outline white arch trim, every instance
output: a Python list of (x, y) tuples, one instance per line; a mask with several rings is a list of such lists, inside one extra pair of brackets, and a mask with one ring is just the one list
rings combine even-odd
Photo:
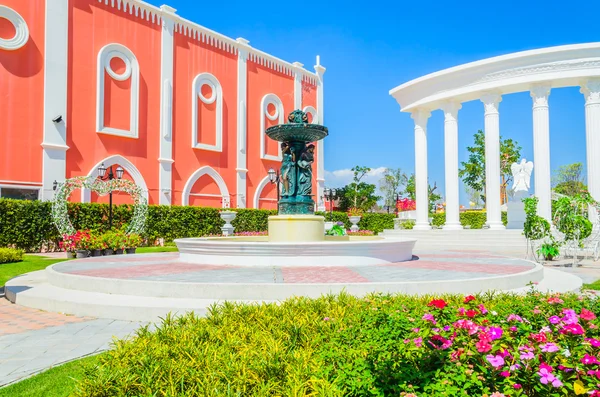
[(431, 110), (440, 109), (447, 100), (462, 102), (480, 99), (485, 92), (493, 92), (500, 95), (528, 91), (535, 85), (543, 84), (553, 88), (579, 86), (589, 77), (600, 77), (600, 42), (552, 47), (508, 54), (465, 64), (440, 71), (415, 79), (390, 90), (390, 95), (394, 97), (404, 112), (410, 112), (420, 108)]
[(207, 175), (211, 177), (217, 184), (219, 188), (221, 195), (223, 199), (223, 208), (229, 208), (230, 195), (227, 186), (225, 182), (219, 173), (210, 166), (203, 166), (194, 172), (190, 177), (186, 183), (183, 190), (182, 195), (182, 205), (186, 206), (189, 205), (189, 199), (192, 188), (194, 185), (202, 176)]
[[(132, 138), (139, 138), (139, 102), (140, 70), (138, 62), (133, 52), (121, 44), (113, 43), (105, 46), (101, 49), (98, 55), (97, 74), (96, 127), (96, 132)], [(131, 78), (130, 121), (129, 130), (119, 129), (105, 126), (104, 112), (105, 102), (105, 70), (112, 79), (119, 81), (125, 81)], [(119, 58), (125, 63), (125, 71), (120, 74), (116, 73), (111, 67), (110, 63), (113, 58)]]
[(319, 124), (318, 121), (319, 121), (318, 116), (317, 110), (312, 106), (307, 106), (303, 108), (303, 112), (308, 113), (306, 114), (311, 114), (312, 118), (311, 124)]
[[(217, 78), (213, 75), (209, 73), (201, 73), (193, 80), (192, 89), (192, 147), (196, 149), (202, 149), (211, 151), (222, 152), (223, 131), (223, 96), (222, 87)], [(216, 137), (214, 145), (200, 143), (198, 139), (199, 126), (198, 125), (199, 120), (198, 107), (198, 99), (205, 104), (210, 105), (216, 101), (216, 118), (215, 131)], [(201, 89), (204, 85), (208, 85), (211, 89), (212, 94), (208, 99), (202, 94)]]
[[(282, 161), (282, 154), (280, 145), (278, 145), (278, 155), (276, 156), (266, 154), (266, 139), (268, 139), (265, 133), (266, 127), (265, 117), (272, 121), (278, 120), (278, 124), (284, 124), (284, 112), (283, 103), (277, 95), (271, 93), (264, 96), (261, 101), (260, 116), (260, 158), (266, 160)], [(272, 116), (268, 111), (268, 107), (271, 103), (275, 106), (275, 112)]]
[(266, 186), (270, 183), (270, 179), (268, 175), (261, 180), (261, 181), (257, 187), (256, 191), (255, 191), (253, 203), (253, 208), (258, 209), (259, 209), (259, 203), (262, 192)]
[(27, 23), (21, 15), (13, 9), (3, 5), (0, 5), (0, 18), (8, 20), (12, 24), (15, 29), (15, 36), (9, 39), (0, 38), (0, 49), (11, 51), (17, 50), (25, 46), (29, 39), (29, 31)]
[[(112, 155), (98, 162), (87, 174), (88, 177), (96, 177), (98, 169), (102, 163), (107, 169), (111, 166), (120, 165), (131, 177), (134, 183), (141, 188), (146, 199), (148, 201), (149, 198), (147, 185), (141, 173), (134, 164), (121, 155)], [(91, 193), (90, 189), (85, 188), (81, 190), (81, 202), (91, 202)]]

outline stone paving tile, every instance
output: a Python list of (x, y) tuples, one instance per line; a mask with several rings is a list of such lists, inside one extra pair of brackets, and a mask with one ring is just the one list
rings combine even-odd
[(337, 267), (282, 267), (281, 269), (283, 277), (285, 283), (363, 283), (370, 281), (352, 268), (344, 267)]

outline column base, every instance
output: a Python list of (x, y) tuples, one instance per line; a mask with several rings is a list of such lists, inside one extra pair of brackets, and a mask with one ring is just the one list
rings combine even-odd
[(418, 223), (414, 225), (413, 230), (430, 230), (432, 229), (431, 225), (427, 223), (424, 223), (420, 224)]
[(488, 223), (488, 226), (490, 230), (505, 230), (506, 228), (502, 222), (498, 222), (500, 223)]
[(463, 230), (463, 226), (459, 223), (457, 224), (446, 224), (441, 228), (444, 230)]

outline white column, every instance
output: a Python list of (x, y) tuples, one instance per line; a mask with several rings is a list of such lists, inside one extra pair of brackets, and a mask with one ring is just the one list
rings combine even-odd
[[(317, 205), (317, 211), (325, 211), (324, 195), (325, 181), (324, 152), (324, 139), (317, 142)], [(326, 68), (320, 65), (320, 57), (317, 55), (317, 63), (314, 67), (317, 75), (317, 109), (318, 121), (314, 121), (318, 124), (323, 125), (324, 123), (324, 101), (323, 82), (323, 78)]]
[(533, 117), (534, 171), (535, 195), (538, 199), (538, 214), (550, 222), (552, 218), (551, 211), (551, 179), (550, 156), (549, 117), (549, 113), (548, 98), (550, 94), (551, 87), (546, 85), (540, 85), (532, 88), (530, 93), (533, 101)]
[(424, 110), (415, 110), (411, 115), (415, 123), (414, 134), (415, 132), (415, 184), (416, 206), (416, 223), (413, 230), (426, 230), (431, 229), (429, 222), (428, 174), (427, 153), (427, 122), (431, 112)]
[(239, 43), (238, 50), (238, 64), (237, 87), (237, 133), (236, 188), (236, 208), (247, 208), (247, 183), (246, 178), (248, 170), (247, 167), (247, 60), (250, 47), (248, 40), (239, 37), (236, 41)]
[(459, 188), (458, 165), (458, 128), (457, 115), (462, 106), (459, 102), (452, 101), (445, 104), (442, 108), (445, 116), (444, 127), (445, 163), (446, 222), (443, 228), (447, 230), (459, 230), (463, 228), (460, 222), (459, 212)]
[(485, 168), (486, 174), (486, 200), (487, 222), (490, 229), (505, 229), (501, 217), (500, 190), (500, 152), (499, 129), (499, 116), (498, 107), (502, 99), (501, 95), (495, 94), (485, 94), (481, 99), (484, 105), (485, 113), (484, 119), (485, 145), (485, 156), (486, 164)]
[(68, 67), (68, 41), (69, 15), (68, 0), (46, 0), (45, 28), (44, 83), (43, 126), (43, 140), (41, 144), (43, 149), (42, 178), (42, 192), (41, 196), (43, 200), (51, 200), (54, 196), (53, 181), (62, 182), (66, 179), (66, 152), (69, 148), (67, 144), (67, 89)]
[(294, 110), (302, 110), (302, 69), (304, 65), (299, 62), (293, 62), (294, 70)]
[(162, 12), (161, 16), (162, 22), (161, 51), (161, 93), (160, 128), (159, 165), (159, 204), (164, 205), (171, 205), (172, 201), (172, 165), (174, 161), (172, 157), (172, 142), (173, 94), (174, 54), (174, 39), (175, 9), (164, 4), (161, 8)]
[[(600, 200), (600, 101), (600, 79), (590, 79), (583, 84), (581, 91), (585, 97), (586, 140), (587, 179), (588, 189), (592, 197), (596, 200)], [(592, 213), (589, 220), (595, 221), (597, 214)]]

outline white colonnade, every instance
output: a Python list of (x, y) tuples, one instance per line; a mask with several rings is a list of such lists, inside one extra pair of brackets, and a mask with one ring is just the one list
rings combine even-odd
[(555, 88), (579, 86), (585, 99), (586, 143), (588, 188), (592, 196), (600, 202), (600, 96), (600, 42), (546, 48), (516, 53), (487, 59), (451, 68), (412, 80), (390, 91), (401, 107), (401, 111), (411, 113), (415, 127), (415, 187), (417, 210), (416, 229), (429, 229), (428, 206), (427, 124), (431, 112), (439, 109), (444, 112), (445, 175), (446, 229), (455, 230), (462, 228), (459, 219), (458, 136), (458, 112), (464, 102), (479, 100), (483, 103), (483, 120), (485, 137), (487, 226), (491, 229), (503, 229), (501, 214), (500, 112), (499, 107), (503, 95), (518, 92), (529, 92), (532, 98), (533, 139), (535, 196), (539, 198), (538, 213), (545, 218), (551, 220), (551, 187), (549, 97), (551, 90)]

